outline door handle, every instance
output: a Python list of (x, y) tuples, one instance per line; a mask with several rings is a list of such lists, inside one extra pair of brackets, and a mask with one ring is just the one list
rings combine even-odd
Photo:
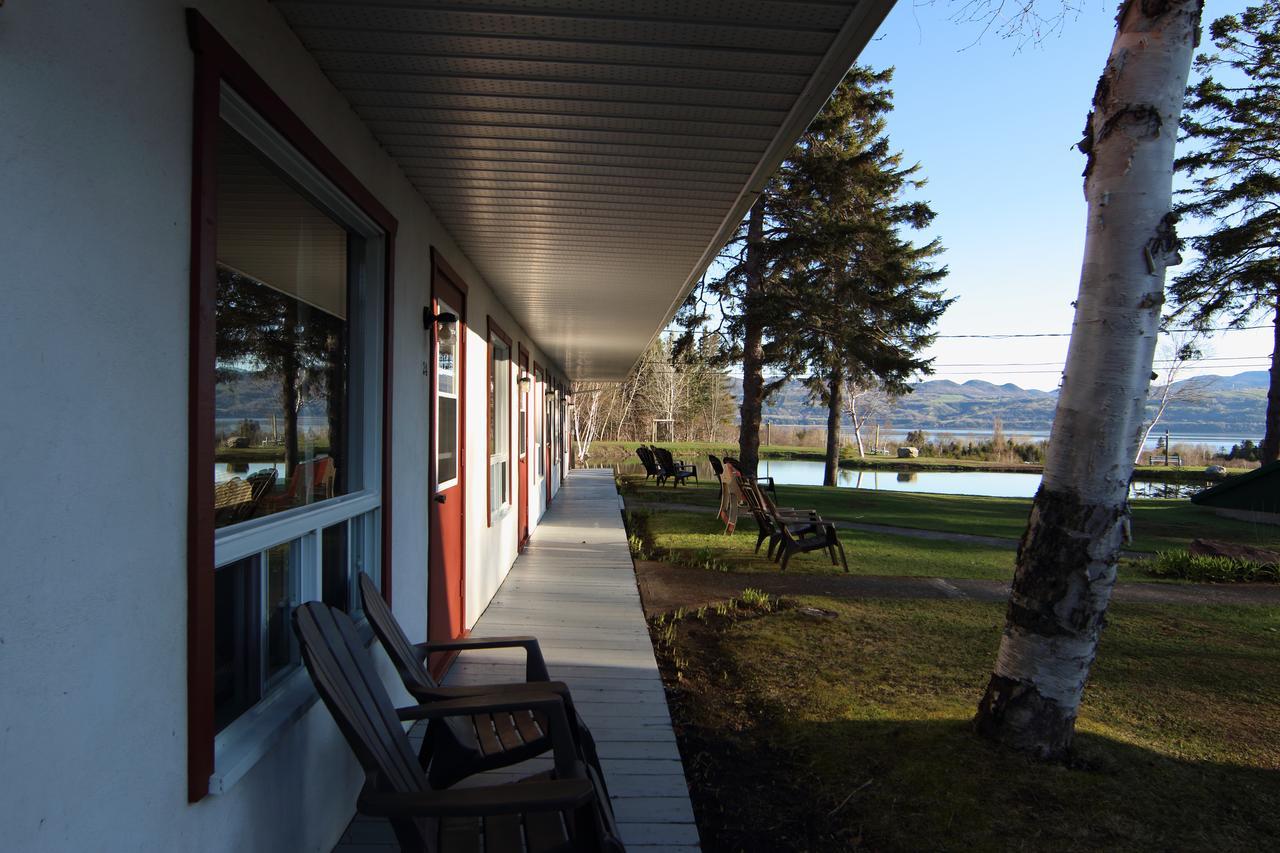
[(446, 494), (436, 494), (434, 497), (434, 501), (438, 503), (442, 504), (446, 502)]

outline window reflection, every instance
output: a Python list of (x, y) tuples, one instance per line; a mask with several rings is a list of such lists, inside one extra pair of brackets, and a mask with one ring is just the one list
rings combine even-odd
[(214, 497), (216, 525), (220, 527), (323, 500), (347, 492), (349, 337), (347, 298), (349, 233), (272, 169), (259, 153), (228, 126), (223, 126), (219, 152), (217, 297)]

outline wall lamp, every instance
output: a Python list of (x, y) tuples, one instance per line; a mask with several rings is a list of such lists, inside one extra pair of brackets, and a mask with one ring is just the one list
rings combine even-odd
[(424, 306), (423, 311), (423, 319), (424, 329), (430, 330), (435, 323), (450, 325), (458, 322), (458, 316), (451, 312), (442, 312), (439, 314), (433, 314), (429, 306)]
[(528, 392), (532, 384), (532, 378), (526, 374), (520, 376), (518, 382), (522, 392)]

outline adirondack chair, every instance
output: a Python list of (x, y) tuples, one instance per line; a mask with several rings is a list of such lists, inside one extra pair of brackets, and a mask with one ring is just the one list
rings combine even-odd
[(696, 467), (688, 463), (675, 461), (669, 450), (656, 446), (651, 447), (657, 462), (663, 473), (664, 478), (673, 480), (674, 485), (678, 486), (686, 479), (691, 477), (697, 482)]
[(661, 469), (654, 458), (652, 452), (646, 447), (641, 445), (636, 448), (636, 453), (646, 471), (646, 480), (650, 477), (655, 477), (660, 486), (663, 481), (663, 474)]
[(746, 505), (757, 525), (758, 536), (755, 548), (757, 554), (767, 538), (769, 543), (767, 554), (770, 559), (774, 559), (774, 551), (783, 538), (779, 528), (784, 523), (795, 528), (797, 533), (801, 533), (819, 521), (820, 517), (815, 512), (796, 513), (793, 509), (779, 510), (776, 515), (767, 509), (761, 492), (748, 476), (742, 473), (730, 459), (725, 459), (724, 464), (730, 495), (741, 499), (741, 503)]
[[(428, 703), (478, 695), (513, 692), (535, 692), (560, 696), (567, 709), (576, 751), (598, 774), (603, 787), (604, 777), (592, 734), (573, 706), (567, 684), (551, 681), (537, 640), (532, 637), (467, 638), (417, 644), (410, 643), (393, 613), (367, 573), (360, 573), (359, 583), (365, 615), (408, 691), (417, 702)], [(542, 754), (552, 748), (545, 718), (536, 712), (509, 714), (478, 714), (469, 718), (457, 717), (429, 723), (419, 757), (433, 787), (445, 788), (474, 773), (514, 764)], [(423, 662), (432, 652), (523, 647), (526, 657), (525, 682), (444, 687), (435, 682)]]
[[(490, 853), (494, 851), (555, 850), (624, 852), (610, 809), (594, 778), (596, 772), (576, 759), (565, 704), (555, 693), (523, 692), (459, 698), (399, 710), (395, 709), (349, 616), (320, 602), (310, 602), (295, 609), (292, 624), (300, 642), (302, 658), (318, 692), (363, 769), (366, 779), (356, 803), (359, 813), (388, 818), (402, 850), (426, 853)], [(533, 711), (546, 716), (553, 745), (554, 771), (514, 783), (463, 789), (433, 790), (411, 748), (401, 721), (424, 719), (439, 721), (482, 714), (525, 713)]]
[(755, 496), (773, 522), (770, 547), (772, 553), (776, 548), (776, 559), (780, 559), (781, 571), (785, 571), (792, 555), (825, 549), (829, 554), (832, 565), (837, 565), (836, 556), (838, 551), (841, 564), (845, 572), (849, 571), (846, 555), (833, 523), (822, 519), (814, 511), (807, 511), (807, 516), (790, 509), (791, 515), (776, 507), (758, 486), (748, 481), (743, 482), (744, 493)]

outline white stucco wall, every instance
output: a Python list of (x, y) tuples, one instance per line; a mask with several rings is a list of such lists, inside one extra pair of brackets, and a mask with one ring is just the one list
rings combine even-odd
[(412, 188), (265, 0), (118, 0), (107, 4), (46, 0), (0, 6), (0, 294), (0, 446), (7, 449), (0, 492), (0, 603), (0, 765), (6, 780), (0, 803), (1, 848), (16, 850), (327, 850), (350, 815), (358, 782), (353, 762), (323, 707), (317, 705), (229, 792), (186, 804), (186, 522), (188, 282), (192, 67), (182, 8), (194, 4), (401, 223), (395, 262), (393, 558), (396, 613), (412, 637), (426, 634), (427, 383), (421, 372), (425, 341), (420, 319), (430, 283), (430, 246), (437, 245), (469, 284), (469, 446), (468, 618), (473, 622), (515, 559), (516, 512), (495, 529), (484, 528), (484, 316), (490, 313), (545, 366), (545, 357), (500, 305)]

